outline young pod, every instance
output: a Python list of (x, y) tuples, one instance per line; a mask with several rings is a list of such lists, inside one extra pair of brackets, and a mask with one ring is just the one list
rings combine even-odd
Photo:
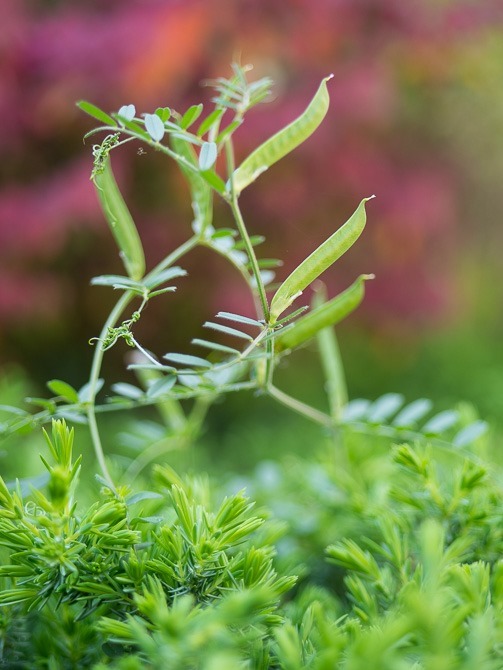
[(130, 279), (139, 280), (143, 277), (145, 270), (145, 259), (141, 241), (134, 222), (121, 194), (114, 177), (109, 156), (105, 156), (99, 168), (93, 174), (93, 179), (103, 212), (109, 224), (110, 228), (120, 250), (120, 254)]

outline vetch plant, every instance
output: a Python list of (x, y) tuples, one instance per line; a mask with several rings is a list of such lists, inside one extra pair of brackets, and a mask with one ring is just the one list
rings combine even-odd
[[(180, 114), (167, 106), (139, 116), (131, 103), (111, 115), (84, 101), (78, 105), (102, 124), (88, 134), (103, 133), (104, 139), (93, 147), (92, 179), (124, 265), (125, 275), (99, 275), (92, 283), (121, 293), (96, 339), (89, 380), (80, 390), (59, 379), (48, 381), (51, 399), (29, 399), (41, 409), (35, 414), (4, 404), (2, 433), (18, 436), (52, 419), (52, 433), (45, 433), (49, 456), (41, 457), (46, 473), (34, 481), (0, 482), (0, 660), (12, 668), (254, 668), (266, 670), (382, 668), (388, 670), (439, 668), (494, 670), (503, 667), (501, 487), (482, 451), (487, 425), (467, 411), (447, 410), (432, 415), (432, 403), (423, 397), (407, 404), (400, 393), (388, 393), (373, 401), (348, 398), (334, 327), (361, 304), (368, 275), (362, 274), (346, 290), (329, 300), (318, 286), (311, 307), (298, 304), (305, 290), (351, 248), (366, 227), (366, 196), (351, 216), (285, 278), (273, 285), (279, 260), (259, 257), (256, 249), (264, 240), (248, 231), (239, 203), (240, 193), (314, 132), (329, 110), (327, 76), (302, 115), (254, 150), (239, 166), (235, 164), (233, 136), (250, 109), (268, 98), (271, 80), (248, 81), (248, 69), (235, 65), (232, 77), (211, 82), (215, 92), (210, 111), (197, 104)], [(155, 464), (146, 490), (136, 490), (139, 475), (151, 462), (196, 440), (212, 402), (224, 393), (254, 390), (322, 426), (328, 448), (312, 461), (295, 460), (285, 472), (269, 464), (248, 481), (250, 490), (265, 507), (256, 508), (242, 491), (215, 496), (205, 477), (179, 476), (168, 464)], [(253, 316), (222, 311), (204, 325), (212, 334), (191, 344), (209, 353), (151, 352), (137, 339), (135, 328), (150, 300), (172, 293), (185, 275), (183, 257), (200, 245), (224, 257), (244, 279), (257, 310)], [(116, 148), (135, 140), (173, 158), (187, 180), (194, 212), (191, 236), (149, 271), (139, 233), (114, 178), (111, 156)], [(326, 383), (328, 412), (308, 405), (276, 386), (277, 362), (310, 341), (316, 339)], [(128, 436), (140, 451), (128, 466), (110, 473), (98, 421), (99, 414), (155, 405), (169, 432), (139, 423), (139, 436)], [(99, 466), (101, 490), (90, 505), (78, 503), (81, 457), (73, 458), (73, 432), (66, 422), (87, 422)], [(109, 397), (100, 404), (102, 362), (107, 351), (122, 341), (136, 353), (130, 368), (140, 382), (112, 384)], [(232, 212), (233, 227), (221, 227), (213, 218), (213, 198), (221, 198)]]
[[(87, 102), (79, 102), (80, 108), (104, 124), (87, 134), (106, 133), (105, 140), (93, 147), (94, 165), (91, 176), (106, 218), (117, 244), (127, 274), (123, 276), (107, 275), (94, 278), (91, 283), (119, 290), (121, 295), (97, 338), (89, 382), (79, 392), (60, 380), (53, 380), (49, 387), (58, 394), (37, 417), (24, 417), (24, 425), (54, 417), (72, 418), (77, 414), (86, 416), (102, 475), (110, 487), (115, 487), (107, 466), (97, 421), (98, 412), (125, 409), (137, 405), (170, 403), (170, 413), (185, 425), (189, 420), (179, 402), (190, 397), (196, 399), (193, 413), (209, 406), (208, 401), (223, 393), (245, 389), (260, 391), (327, 427), (333, 427), (341, 416), (330, 416), (297, 400), (275, 386), (274, 373), (278, 360), (348, 315), (363, 300), (364, 284), (372, 275), (363, 275), (342, 294), (318, 305), (304, 315), (307, 305), (288, 312), (306, 288), (350, 248), (363, 231), (366, 220), (365, 204), (370, 198), (363, 198), (354, 214), (272, 291), (273, 269), (281, 264), (279, 260), (259, 258), (255, 249), (263, 240), (251, 234), (246, 225), (239, 204), (239, 195), (271, 166), (308, 138), (324, 119), (329, 107), (328, 77), (323, 80), (304, 113), (257, 148), (239, 166), (235, 165), (233, 135), (251, 108), (268, 98), (271, 83), (268, 78), (250, 82), (247, 78), (248, 69), (235, 65), (233, 77), (210, 82), (214, 89), (213, 107), (202, 121), (203, 105), (194, 105), (182, 114), (166, 107), (138, 116), (133, 105), (125, 105), (110, 115)], [(196, 246), (204, 246), (223, 256), (243, 277), (256, 304), (256, 316), (219, 312), (214, 320), (203, 325), (214, 332), (215, 339), (196, 339), (193, 344), (212, 353), (209, 359), (198, 355), (171, 352), (158, 356), (145, 349), (134, 335), (134, 328), (150, 299), (177, 289), (172, 283), (186, 274), (178, 264)], [(194, 215), (191, 236), (148, 272), (140, 235), (114, 178), (111, 160), (112, 150), (132, 141), (139, 141), (165, 154), (176, 162), (186, 177), (190, 190)], [(148, 381), (145, 390), (132, 385), (118, 384), (112, 387), (116, 394), (105, 406), (96, 404), (104, 353), (120, 340), (139, 351), (143, 358), (129, 366)], [(220, 197), (232, 211), (234, 228), (220, 228), (213, 220), (213, 199)], [(220, 333), (244, 345), (240, 347), (217, 341)], [(135, 300), (141, 304), (127, 314)], [(20, 428), (20, 422), (13, 421), (12, 428)]]
[[(211, 109), (202, 120), (203, 104), (195, 105), (181, 114), (167, 107), (137, 116), (135, 105), (125, 105), (110, 115), (85, 101), (78, 106), (102, 124), (85, 137), (105, 133), (105, 140), (93, 147), (94, 164), (91, 176), (106, 218), (115, 239), (127, 274), (95, 277), (91, 283), (122, 292), (94, 343), (95, 348), (89, 381), (80, 391), (57, 379), (48, 383), (56, 396), (49, 400), (34, 399), (44, 408), (36, 416), (15, 414), (3, 427), (4, 431), (26, 430), (53, 417), (87, 421), (102, 474), (111, 488), (115, 486), (106, 463), (97, 417), (101, 412), (118, 411), (146, 405), (164, 406), (164, 417), (181, 444), (189, 433), (194, 438), (212, 402), (221, 394), (242, 390), (256, 390), (329, 429), (351, 422), (374, 427), (384, 422), (398, 396), (387, 396), (379, 401), (381, 410), (366, 416), (359, 401), (346, 407), (345, 381), (332, 327), (352, 312), (364, 298), (364, 283), (374, 275), (362, 274), (348, 289), (327, 301), (320, 292), (313, 307), (295, 307), (305, 290), (356, 242), (366, 225), (366, 204), (371, 197), (363, 198), (352, 216), (278, 284), (272, 284), (280, 260), (259, 257), (257, 247), (265, 241), (248, 230), (239, 205), (239, 195), (275, 163), (312, 135), (327, 114), (329, 103), (328, 83), (331, 77), (324, 78), (304, 113), (253, 151), (240, 165), (235, 165), (233, 137), (249, 110), (269, 97), (271, 81), (267, 78), (249, 82), (247, 76), (249, 69), (234, 65), (233, 77), (209, 82), (215, 90)], [(147, 350), (134, 336), (134, 327), (151, 299), (177, 289), (173, 282), (187, 274), (178, 263), (197, 246), (208, 248), (224, 257), (243, 277), (255, 302), (256, 316), (220, 312), (203, 326), (214, 332), (208, 339), (197, 338), (191, 343), (210, 356), (173, 352), (157, 355)], [(115, 148), (136, 140), (175, 160), (188, 182), (194, 215), (191, 236), (148, 272), (140, 235), (113, 176), (111, 157)], [(275, 371), (278, 361), (314, 338), (318, 338), (329, 400), (329, 415), (296, 399), (275, 386)], [(114, 393), (105, 404), (96, 404), (103, 382), (100, 377), (104, 353), (121, 340), (141, 354), (130, 366), (146, 384), (145, 388), (122, 383), (111, 386)], [(231, 210), (235, 227), (220, 227), (213, 220), (213, 198), (221, 198)], [(443, 421), (429, 422), (427, 434), (438, 435), (459, 421), (454, 411)], [(394, 427), (401, 429), (414, 425), (413, 409), (410, 421), (395, 421)], [(196, 400), (188, 415), (181, 403), (188, 398)], [(480, 421), (471, 430), (474, 438), (486, 428)]]

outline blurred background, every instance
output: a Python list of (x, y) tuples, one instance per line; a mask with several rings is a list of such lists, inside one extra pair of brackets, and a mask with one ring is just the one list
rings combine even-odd
[[(97, 334), (115, 298), (109, 290), (88, 285), (92, 275), (121, 272), (121, 264), (90, 183), (92, 139), (84, 146), (82, 137), (94, 124), (74, 106), (82, 98), (110, 111), (133, 102), (140, 112), (168, 105), (182, 112), (193, 102), (209, 101), (210, 91), (199, 86), (203, 79), (229, 75), (232, 60), (254, 64), (256, 76), (270, 75), (275, 81), (274, 100), (253, 110), (236, 136), (239, 158), (303, 110), (323, 77), (332, 72), (330, 112), (315, 136), (246, 191), (241, 200), (250, 230), (268, 236), (267, 255), (284, 259), (284, 273), (346, 220), (363, 196), (378, 195), (369, 205), (367, 231), (352, 251), (324, 276), (330, 295), (346, 287), (359, 273), (376, 273), (363, 306), (338, 330), (351, 396), (375, 397), (387, 391), (402, 391), (409, 400), (425, 395), (447, 405), (462, 399), (475, 403), (483, 417), (503, 425), (502, 213), (503, 209), (503, 4), (498, 0), (207, 0), (2, 0), (0, 7), (0, 353), (0, 397), (33, 389), (43, 395), (45, 380), (60, 377), (79, 387), (86, 381), (92, 353), (88, 340)], [(176, 166), (149, 150), (140, 155), (133, 147), (122, 152), (113, 166), (145, 242), (149, 267), (190, 234), (190, 201)], [(245, 289), (225, 265), (209, 254), (196, 253), (183, 264), (191, 273), (175, 297), (164, 298), (138, 325), (138, 339), (155, 352), (185, 351), (203, 321), (220, 309), (239, 311)], [(283, 372), (291, 392), (315, 399), (320, 392), (320, 377), (300, 374)], [(124, 378), (124, 347), (117, 347), (107, 358), (106, 374), (114, 381)], [(212, 421), (230, 426), (240, 411), (240, 399), (232, 399)], [(257, 400), (256, 412), (271, 418), (276, 410)], [(311, 351), (299, 355), (299, 365), (311, 370)], [(224, 226), (229, 214), (217, 206), (217, 223)]]

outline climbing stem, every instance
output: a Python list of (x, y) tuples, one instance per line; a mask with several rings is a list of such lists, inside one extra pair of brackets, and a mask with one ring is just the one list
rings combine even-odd
[(105, 479), (113, 491), (115, 487), (106, 463), (96, 418), (95, 405), (96, 390), (104, 354), (104, 350), (101, 343), (105, 340), (110, 328), (114, 327), (120, 316), (135, 295), (132, 291), (126, 291), (117, 302), (108, 317), (102, 329), (96, 346), (94, 352), (89, 382), (89, 398), (87, 412), (90, 433), (95, 452), (100, 468)]
[(334, 424), (332, 418), (328, 415), (292, 397), (272, 385), (267, 388), (267, 393), (273, 398), (285, 406), (296, 412), (317, 423), (329, 428), (332, 428)]
[(265, 376), (266, 380), (266, 388), (269, 388), (273, 386), (274, 360), (274, 341), (272, 338), (266, 341), (266, 372)]
[(182, 257), (202, 242), (199, 237), (199, 235), (194, 235), (187, 240), (187, 241), (183, 243), (167, 256), (152, 270), (145, 276), (145, 280), (152, 279), (155, 275), (169, 267), (178, 261)]
[(267, 324), (269, 321), (269, 308), (265, 288), (255, 252), (239, 207), (238, 198), (233, 185), (234, 161), (234, 155), (231, 141), (227, 141), (225, 145), (230, 188), (230, 197), (228, 201), (237, 227), (248, 256), (250, 261), (252, 273), (254, 278), (259, 297), (262, 310), (262, 316)]
[[(106, 464), (103, 448), (96, 418), (96, 391), (104, 355), (104, 350), (100, 343), (105, 341), (110, 328), (114, 327), (122, 314), (129, 304), (138, 295), (131, 291), (126, 291), (119, 299), (111, 311), (101, 331), (94, 352), (89, 381), (89, 396), (87, 412), (90, 433), (97, 460), (104, 478), (112, 489), (115, 490), (114, 483)], [(171, 266), (192, 249), (200, 242), (197, 235), (191, 237), (160, 262), (151, 272), (146, 275), (145, 280), (151, 279), (160, 272)]]

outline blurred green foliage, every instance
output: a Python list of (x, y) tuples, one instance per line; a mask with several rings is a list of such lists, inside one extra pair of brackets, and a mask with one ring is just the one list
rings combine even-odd
[[(200, 475), (179, 477), (170, 466), (157, 466), (144, 479), (148, 489), (124, 486), (115, 490), (78, 487), (79, 462), (72, 454), (73, 435), (61, 422), (55, 422), (44, 458), (48, 475), (47, 482), (26, 495), (0, 486), (0, 535), (2, 546), (0, 629), (2, 662), (12, 668), (191, 668), (322, 669), (328, 667), (346, 670), (448, 667), (454, 670), (496, 670), (502, 663), (501, 471), (492, 462), (491, 444), (485, 437), (468, 448), (438, 447), (426, 443), (390, 445), (390, 440), (345, 430), (336, 438), (319, 439), (309, 455), (289, 457), (281, 464), (264, 460), (246, 480), (241, 476), (217, 487)], [(261, 507), (255, 508), (238, 490), (244, 485)]]

